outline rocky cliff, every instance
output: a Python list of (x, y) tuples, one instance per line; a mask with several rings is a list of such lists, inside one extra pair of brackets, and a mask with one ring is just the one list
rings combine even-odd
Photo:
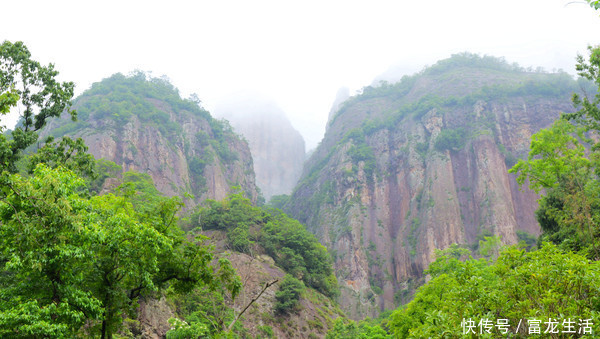
[(95, 157), (113, 161), (122, 167), (123, 171), (133, 170), (149, 174), (157, 187), (163, 194), (184, 196), (186, 192), (194, 195), (195, 199), (186, 198), (186, 204), (190, 207), (207, 198), (224, 199), (234, 186), (240, 186), (253, 201), (257, 201), (258, 193), (255, 184), (252, 158), (247, 144), (234, 133), (227, 122), (214, 119), (194, 101), (181, 99), (177, 90), (166, 80), (147, 77), (144, 73), (137, 73), (130, 76), (116, 74), (95, 84), (75, 100), (74, 107), (78, 112), (78, 122), (73, 122), (64, 118), (50, 122), (43, 132), (42, 137), (46, 135), (82, 137)]
[(282, 109), (266, 99), (261, 98), (257, 95), (246, 94), (241, 94), (218, 106), (215, 110), (215, 114), (230, 121), (235, 130), (243, 136), (248, 142), (254, 163), (257, 184), (267, 202), (273, 195), (290, 194), (297, 182), (301, 174), (305, 157), (305, 145), (304, 140), (300, 134), (291, 124)]
[(423, 276), (423, 271), (433, 259), (435, 249), (443, 249), (453, 243), (475, 246), (484, 235), (500, 235), (504, 243), (516, 243), (519, 239), (517, 231), (539, 234), (539, 226), (534, 217), (537, 196), (527, 189), (520, 191), (514, 177), (506, 172), (518, 158), (527, 154), (531, 135), (552, 122), (563, 111), (572, 111), (569, 95), (580, 87), (568, 74), (531, 73), (494, 58), (462, 54), (443, 61), (411, 77), (405, 77), (398, 83), (365, 88), (361, 94), (347, 100), (331, 120), (325, 137), (306, 165), (301, 179), (286, 207), (289, 213), (307, 225), (334, 253), (337, 276), (342, 288), (339, 300), (345, 312), (353, 318), (372, 316), (385, 309), (391, 309), (406, 301)]

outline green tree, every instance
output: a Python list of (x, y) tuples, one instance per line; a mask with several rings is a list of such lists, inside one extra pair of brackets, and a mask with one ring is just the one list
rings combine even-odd
[(45, 141), (45, 145), (34, 153), (28, 159), (27, 171), (31, 174), (39, 163), (44, 163), (53, 168), (60, 166), (65, 167), (75, 172), (80, 176), (89, 178), (90, 180), (95, 178), (95, 167), (96, 163), (94, 158), (91, 154), (87, 153), (88, 149), (84, 142), (81, 138), (74, 140), (70, 138), (66, 137), (61, 138), (59, 142), (54, 142), (54, 137), (48, 137)]
[[(463, 321), (470, 319), (478, 321), (485, 319), (496, 325), (498, 319), (508, 319), (508, 332), (515, 334), (520, 320), (527, 319), (596, 319), (600, 313), (600, 296), (593, 291), (600, 287), (598, 279), (594, 278), (600, 273), (600, 262), (591, 261), (580, 254), (565, 252), (552, 243), (545, 243), (539, 250), (528, 252), (515, 246), (504, 248), (496, 260), (476, 259), (461, 260), (455, 248), (436, 252), (436, 260), (430, 267), (431, 281), (419, 288), (413, 300), (393, 313), (388, 322), (389, 329), (396, 337), (407, 338), (456, 338), (464, 336)], [(480, 335), (478, 327), (476, 336), (494, 338), (503, 336), (496, 327), (488, 334)], [(524, 335), (528, 334), (526, 321), (519, 329), (519, 334)], [(597, 333), (600, 327), (594, 320), (593, 333)]]
[(443, 151), (447, 150), (456, 151), (460, 150), (465, 144), (467, 138), (466, 133), (467, 133), (464, 128), (459, 128), (457, 129), (445, 129), (441, 131), (435, 141), (434, 147), (439, 151)]
[(283, 280), (280, 284), (279, 289), (276, 293), (276, 302), (274, 308), (276, 312), (282, 314), (286, 314), (294, 312), (298, 310), (300, 297), (302, 293), (305, 288), (304, 284), (299, 280), (293, 277), (292, 275), (286, 274)]
[[(600, 91), (591, 97), (573, 94), (573, 103), (578, 110), (574, 113), (564, 114), (549, 128), (540, 131), (532, 136), (530, 151), (527, 160), (520, 160), (509, 172), (518, 174), (517, 181), (521, 186), (528, 180), (530, 187), (538, 193), (544, 188), (546, 195), (540, 199), (540, 209), (535, 213), (543, 231), (540, 241), (551, 241), (571, 250), (586, 250), (591, 258), (600, 259), (600, 198), (597, 193), (600, 189), (600, 143), (590, 136), (600, 131)], [(577, 69), (582, 77), (592, 81), (600, 88), (600, 48), (590, 48), (589, 63), (582, 56), (578, 57)]]
[(94, 258), (90, 245), (90, 239), (85, 225), (86, 203), (75, 192), (84, 183), (72, 171), (54, 170), (42, 165), (35, 170), (31, 178), (24, 178), (18, 175), (6, 177), (5, 185), (0, 186), (3, 197), (0, 201), (0, 257), (2, 264), (0, 276), (0, 333), (2, 337), (45, 337), (64, 338), (71, 337), (89, 320), (99, 319), (102, 311), (102, 302), (85, 288), (89, 264)]
[(41, 163), (34, 169), (31, 177), (24, 178), (17, 174), (5, 176), (6, 185), (1, 186), (0, 213), (0, 333), (3, 337), (50, 337), (65, 338), (94, 335), (109, 339), (119, 329), (125, 316), (131, 315), (139, 299), (171, 286), (175, 292), (184, 293), (198, 286), (204, 286), (210, 291), (227, 290), (234, 299), (242, 286), (230, 263), (226, 259), (219, 260), (218, 266), (213, 265), (212, 249), (205, 244), (207, 237), (191, 234), (185, 235), (178, 227), (177, 214), (182, 204), (177, 198), (159, 198), (146, 202), (152, 208), (137, 208), (134, 204), (135, 192), (118, 195), (108, 194), (89, 198), (79, 190), (85, 182), (73, 172), (62, 167), (53, 169)]
[[(12, 131), (12, 140), (7, 140), (5, 136), (0, 135), (0, 166), (14, 172), (16, 160), (20, 157), (22, 151), (37, 140), (37, 131), (44, 127), (48, 119), (52, 117), (58, 117), (66, 109), (75, 120), (76, 116), (75, 111), (70, 110), (74, 87), (72, 82), (59, 82), (55, 80), (58, 73), (52, 64), (45, 66), (31, 59), (31, 54), (25, 45), (21, 42), (12, 43), (5, 40), (0, 46), (0, 114), (7, 114), (11, 108), (20, 104), (23, 109), (21, 124)], [(1, 133), (5, 126), (0, 126)]]
[(333, 273), (331, 257), (324, 246), (299, 222), (289, 217), (279, 210), (275, 209), (268, 209), (252, 206), (251, 201), (240, 192), (230, 194), (224, 201), (207, 200), (207, 206), (201, 208), (196, 216), (198, 221), (195, 225), (204, 230), (213, 229), (225, 231), (227, 235), (228, 244), (232, 249), (248, 253), (254, 244), (261, 246), (267, 254), (274, 258), (276, 264), (306, 284), (329, 296), (335, 296), (337, 292), (337, 281)]
[(382, 339), (393, 338), (379, 325), (370, 323), (366, 320), (362, 320), (358, 323), (352, 320), (346, 319), (342, 317), (338, 317), (335, 321), (332, 329), (330, 329), (326, 336), (326, 339)]

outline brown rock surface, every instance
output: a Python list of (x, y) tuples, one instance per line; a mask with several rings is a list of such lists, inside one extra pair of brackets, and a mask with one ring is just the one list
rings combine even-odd
[[(572, 110), (569, 89), (548, 94), (522, 90), (527, 81), (544, 84), (556, 75), (513, 71), (505, 73), (487, 69), (463, 67), (445, 72), (424, 72), (415, 77), (406, 90), (379, 89), (379, 95), (366, 91), (360, 96), (349, 99), (333, 119), (320, 146), (307, 162), (302, 178), (286, 208), (289, 213), (305, 224), (334, 252), (336, 273), (342, 288), (340, 302), (344, 311), (353, 319), (377, 315), (381, 310), (394, 308), (406, 302), (423, 277), (424, 271), (433, 259), (435, 249), (443, 249), (454, 243), (474, 246), (483, 235), (499, 235), (504, 243), (511, 244), (518, 242), (517, 231), (522, 230), (537, 235), (540, 229), (533, 214), (537, 206), (537, 196), (527, 189), (520, 191), (514, 177), (507, 172), (515, 158), (527, 155), (531, 135), (550, 124), (561, 112)], [(442, 130), (458, 130), (465, 138), (462, 147), (444, 149), (436, 148), (436, 141)], [(484, 96), (485, 86), (497, 86), (497, 91)], [(445, 101), (439, 98), (457, 98)]]
[[(74, 102), (74, 108), (80, 112), (78, 122), (72, 122), (65, 117), (51, 121), (41, 134), (42, 138), (48, 135), (82, 137), (89, 148), (89, 152), (97, 159), (103, 158), (114, 162), (122, 167), (123, 171), (134, 171), (150, 174), (158, 190), (167, 195), (172, 196), (178, 195), (183, 197), (186, 192), (195, 195), (194, 201), (184, 197), (188, 209), (207, 198), (216, 199), (224, 199), (231, 190), (232, 186), (239, 185), (253, 202), (257, 202), (258, 194), (255, 184), (252, 158), (247, 143), (230, 130), (229, 124), (216, 121), (206, 111), (196, 108), (196, 112), (191, 112), (181, 102), (187, 103), (173, 90), (179, 101), (171, 100), (171, 102), (157, 99), (149, 94), (139, 93), (122, 101), (114, 102), (119, 95), (117, 91), (104, 90), (103, 95), (85, 92)], [(130, 86), (137, 81), (152, 89), (154, 82), (138, 79), (134, 76), (127, 78), (117, 74), (94, 85), (98, 87), (113, 83), (125, 82), (124, 86)], [(128, 119), (118, 119), (124, 114), (119, 107), (143, 106), (164, 120), (159, 121), (129, 113)], [(98, 103), (108, 102), (111, 108), (116, 107), (114, 112), (104, 112)], [(203, 165), (194, 173), (192, 160), (203, 160)]]

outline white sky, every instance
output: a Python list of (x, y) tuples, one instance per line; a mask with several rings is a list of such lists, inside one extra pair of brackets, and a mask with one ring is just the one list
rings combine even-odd
[[(117, 72), (128, 73), (135, 69), (151, 71), (154, 76), (167, 75), (185, 98), (193, 91), (198, 94), (205, 107), (210, 110), (236, 92), (249, 89), (273, 98), (307, 140), (307, 150), (315, 147), (322, 137), (329, 110), (339, 86), (348, 86), (352, 93), (371, 83), (375, 77), (395, 65), (412, 73), (453, 54), (465, 51), (502, 57), (526, 67), (543, 67), (549, 70), (561, 68), (573, 74), (576, 53), (586, 53), (587, 44), (600, 44), (600, 14), (581, 1), (555, 0), (511, 0), (349, 1), (287, 1), (283, 0), (193, 1), (19, 1), (1, 2), (0, 41), (24, 41), (35, 59), (43, 63), (54, 63), (63, 81), (75, 81), (77, 95), (94, 83)], [(12, 126), (13, 122), (5, 117), (0, 124)]]

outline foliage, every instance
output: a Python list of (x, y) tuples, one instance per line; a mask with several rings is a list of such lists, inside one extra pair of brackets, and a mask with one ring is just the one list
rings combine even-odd
[(279, 289), (276, 293), (276, 302), (274, 306), (275, 311), (280, 314), (286, 314), (291, 313), (297, 310), (299, 305), (299, 300), (302, 293), (305, 287), (303, 283), (299, 280), (289, 274), (286, 274), (283, 280), (280, 284)]
[(355, 129), (346, 134), (345, 139), (353, 141), (347, 152), (348, 156), (351, 158), (353, 165), (353, 172), (358, 172), (358, 163), (363, 162), (364, 166), (363, 170), (364, 170), (367, 180), (372, 181), (374, 171), (376, 168), (375, 156), (372, 148), (367, 144), (365, 136), (362, 130), (358, 129)]
[(100, 319), (103, 306), (100, 299), (85, 287), (90, 265), (94, 258), (89, 246), (89, 238), (85, 223), (86, 202), (76, 194), (76, 189), (84, 183), (70, 171), (50, 169), (42, 165), (35, 170), (33, 178), (25, 179), (18, 175), (2, 176), (2, 198), (0, 205), (0, 258), (2, 265), (0, 276), (0, 334), (4, 337), (69, 337), (85, 324), (86, 320)]
[(331, 258), (325, 247), (319, 243), (315, 236), (306, 230), (304, 226), (297, 221), (278, 211), (273, 211), (272, 218), (265, 224), (260, 233), (259, 242), (268, 254), (274, 258), (276, 263), (291, 274), (304, 281), (307, 285), (316, 289), (326, 295), (332, 297), (337, 295), (337, 281), (333, 272)]
[(340, 317), (335, 320), (333, 328), (329, 330), (326, 336), (326, 339), (352, 339), (356, 338), (361, 339), (383, 339), (392, 338), (381, 326), (380, 324), (372, 324), (367, 320), (362, 320), (358, 322)]
[(263, 325), (265, 326), (258, 326), (257, 328), (268, 338), (273, 338), (274, 336), (274, 332), (271, 326), (267, 325)]
[[(495, 325), (498, 319), (508, 319), (510, 326), (508, 330), (514, 334), (520, 319), (530, 319), (597, 319), (600, 311), (600, 297), (595, 291), (600, 287), (599, 282), (595, 277), (600, 271), (600, 263), (590, 261), (580, 254), (564, 252), (554, 245), (546, 243), (537, 251), (528, 252), (513, 246), (504, 249), (495, 261), (469, 259), (464, 261), (457, 258), (463, 255), (455, 248), (448, 251), (438, 251), (436, 255), (437, 259), (430, 267), (431, 280), (417, 291), (414, 300), (392, 314), (388, 323), (389, 328), (395, 336), (406, 338), (441, 337), (460, 337), (464, 333), (460, 323), (467, 319), (488, 319)], [(520, 333), (527, 333), (525, 323), (521, 325)], [(501, 334), (496, 332), (488, 337), (494, 337)], [(599, 330), (595, 323), (594, 334)]]
[(122, 167), (113, 162), (109, 160), (103, 159), (99, 159), (95, 161), (94, 169), (95, 168), (94, 176), (88, 179), (87, 186), (89, 190), (92, 194), (98, 194), (102, 188), (107, 178), (115, 178), (121, 175), (122, 171)]
[[(192, 290), (185, 294), (170, 292), (169, 299), (174, 303), (177, 314), (185, 319), (185, 324), (179, 329), (173, 329), (167, 332), (167, 336), (181, 337), (188, 332), (201, 330), (205, 332), (205, 336), (210, 337), (215, 337), (222, 333), (226, 332), (227, 326), (235, 318), (233, 309), (229, 306), (227, 302), (232, 300), (232, 295), (226, 290), (217, 288), (213, 289), (206, 286), (202, 286)], [(233, 333), (239, 332), (241, 328), (240, 322), (236, 324), (233, 329)], [(170, 322), (176, 321), (183, 322), (173, 317)], [(220, 259), (226, 260), (224, 257)]]
[(166, 334), (166, 339), (179, 339), (196, 338), (200, 338), (206, 336), (208, 332), (206, 325), (200, 322), (194, 322), (189, 324), (185, 321), (175, 318), (169, 318), (169, 324), (171, 328)]
[[(120, 122), (127, 122), (131, 116), (136, 115), (143, 121), (149, 121), (157, 123), (168, 123), (170, 119), (166, 112), (156, 107), (153, 102), (166, 102), (173, 110), (183, 114), (188, 114), (210, 120), (210, 114), (191, 99), (182, 99), (177, 89), (165, 78), (158, 78), (152, 77), (141, 71), (136, 71), (127, 76), (120, 73), (115, 74), (92, 85), (90, 89), (83, 93), (77, 101), (80, 106), (79, 113), (84, 121), (93, 115), (97, 120), (104, 117)], [(168, 130), (173, 126), (167, 126)]]
[(522, 244), (527, 251), (532, 250), (535, 246), (537, 242), (537, 237), (525, 231), (519, 230), (516, 231), (516, 232), (518, 240), (519, 240), (519, 244)]
[[(588, 86), (587, 82), (575, 82), (569, 74), (562, 72), (551, 74), (544, 73), (541, 69), (535, 72), (530, 72), (515, 64), (508, 64), (504, 59), (467, 53), (453, 55), (447, 59), (439, 61), (434, 65), (412, 76), (404, 76), (399, 82), (392, 84), (383, 81), (377, 87), (369, 86), (364, 88), (361, 93), (346, 100), (338, 112), (333, 118), (331, 123), (355, 105), (361, 103), (368, 103), (374, 99), (385, 99), (388, 103), (389, 109), (385, 111), (379, 116), (365, 120), (360, 127), (366, 135), (370, 135), (381, 129), (394, 128), (406, 117), (420, 118), (433, 109), (446, 111), (460, 107), (471, 106), (480, 100), (487, 101), (504, 101), (511, 98), (527, 96), (532, 97), (556, 97), (566, 95)], [(455, 80), (464, 78), (465, 68), (470, 69), (469, 72), (480, 72), (479, 77), (489, 78), (485, 85), (478, 84), (472, 88), (467, 82), (460, 80), (460, 86), (464, 86), (461, 92), (454, 87), (450, 90), (444, 86), (431, 90), (426, 93), (421, 93), (419, 83), (423, 81), (452, 84)]]
[[(530, 151), (527, 160), (520, 160), (509, 172), (518, 174), (517, 181), (522, 186), (528, 179), (530, 188), (539, 193), (543, 188), (547, 194), (540, 199), (540, 209), (535, 213), (543, 232), (539, 241), (551, 241), (562, 246), (563, 248), (577, 251), (586, 250), (591, 258), (600, 259), (600, 198), (597, 193), (600, 188), (600, 143), (589, 135), (600, 132), (600, 93), (596, 92), (593, 98), (573, 94), (573, 102), (578, 111), (574, 113), (565, 114), (550, 127), (542, 130), (532, 136)], [(600, 88), (600, 48), (590, 48), (589, 64), (579, 55), (577, 69), (581, 76), (593, 82)]]
[(229, 164), (238, 159), (237, 153), (233, 151), (230, 147), (226, 141), (236, 134), (233, 129), (227, 120), (223, 119), (221, 120), (211, 119), (209, 121), (213, 134), (213, 138), (211, 138), (209, 142), (217, 154), (220, 158), (225, 164)]
[(530, 151), (527, 160), (521, 160), (509, 171), (512, 173), (520, 172), (517, 181), (521, 186), (525, 183), (526, 179), (530, 178), (530, 183), (529, 187), (538, 193), (543, 189), (548, 189), (556, 187), (563, 181), (580, 179), (585, 180), (589, 177), (591, 166), (589, 159), (585, 157), (585, 148), (571, 133), (575, 133), (575, 126), (564, 119), (559, 119), (554, 122), (550, 128), (541, 130), (532, 136)]
[(139, 297), (171, 286), (177, 291), (185, 292), (198, 285), (206, 286), (210, 290), (228, 290), (234, 298), (242, 286), (228, 261), (220, 259), (218, 268), (211, 265), (212, 257), (211, 249), (204, 244), (206, 237), (185, 235), (178, 227), (176, 214), (181, 205), (177, 198), (159, 198), (147, 200), (145, 208), (135, 206), (132, 194), (96, 196), (89, 198), (79, 193), (84, 181), (73, 172), (62, 167), (52, 168), (40, 163), (29, 178), (3, 173), (2, 178), (0, 208), (0, 261), (2, 265), (0, 276), (0, 335), (12, 337), (72, 337), (85, 335), (100, 335), (108, 338), (120, 328), (124, 315), (135, 309)]
[[(66, 123), (53, 130), (52, 134), (57, 137), (73, 133), (88, 126), (87, 121), (91, 119), (99, 121), (112, 121), (106, 125), (118, 129), (130, 121), (132, 117), (136, 117), (148, 126), (154, 126), (169, 140), (174, 143), (183, 133), (182, 127), (177, 121), (184, 117), (192, 119), (205, 119), (209, 124), (210, 128), (209, 132), (200, 131), (195, 140), (187, 141), (197, 143), (198, 149), (196, 162), (192, 164), (190, 169), (192, 173), (201, 176), (205, 165), (212, 160), (210, 153), (214, 151), (224, 163), (230, 163), (237, 159), (237, 153), (230, 147), (228, 142), (235, 134), (227, 121), (213, 119), (208, 112), (200, 106), (198, 100), (181, 98), (177, 89), (165, 78), (154, 78), (140, 71), (136, 71), (127, 76), (119, 73), (94, 84), (78, 98), (75, 103), (81, 121), (74, 123)], [(180, 119), (174, 119), (172, 115), (176, 115)]]
[(500, 144), (498, 144), (498, 149), (503, 156), (504, 158), (505, 163), (508, 168), (512, 167), (517, 163), (519, 159), (512, 153), (506, 149), (504, 145)]
[(289, 273), (314, 288), (329, 296), (334, 296), (337, 292), (337, 282), (332, 269), (332, 261), (325, 247), (319, 243), (315, 236), (306, 230), (304, 226), (297, 221), (290, 218), (279, 210), (263, 208), (252, 206), (251, 201), (240, 192), (234, 192), (222, 201), (206, 200), (206, 207), (201, 208), (196, 216), (198, 221), (196, 226), (205, 230), (211, 229), (222, 230), (227, 233), (228, 244), (234, 249), (248, 253), (255, 242), (263, 248), (266, 253), (273, 257), (277, 265), (281, 267)]
[(600, 10), (600, 1), (598, 0), (586, 0), (590, 6), (591, 7), (596, 10)]
[(31, 174), (37, 165), (41, 163), (47, 164), (51, 168), (62, 166), (73, 171), (80, 176), (93, 179), (95, 175), (95, 167), (96, 163), (94, 158), (91, 154), (87, 153), (88, 149), (81, 137), (75, 140), (65, 137), (55, 143), (53, 137), (48, 137), (45, 141), (45, 145), (41, 148), (28, 159), (28, 173)]
[(466, 132), (464, 128), (458, 128), (456, 129), (445, 129), (441, 130), (438, 136), (435, 141), (434, 147), (439, 151), (451, 150), (452, 151), (457, 151), (463, 148), (465, 144), (467, 137)]
[[(58, 74), (53, 65), (44, 66), (31, 59), (31, 54), (25, 45), (21, 42), (12, 43), (5, 40), (0, 46), (0, 114), (7, 114), (11, 108), (21, 104), (23, 108), (21, 126), (16, 127), (11, 134), (13, 140), (8, 140), (4, 135), (0, 135), (0, 169), (7, 169), (13, 172), (17, 171), (14, 165), (21, 155), (20, 153), (37, 140), (36, 132), (46, 125), (47, 119), (60, 116), (63, 111), (67, 110), (75, 120), (77, 114), (70, 109), (75, 85), (71, 82), (65, 82), (61, 83), (55, 80)], [(5, 126), (0, 126), (0, 133), (4, 131)]]
[(274, 208), (279, 209), (283, 209), (290, 199), (290, 196), (286, 194), (282, 194), (280, 195), (275, 195), (271, 197), (269, 202), (268, 205)]

